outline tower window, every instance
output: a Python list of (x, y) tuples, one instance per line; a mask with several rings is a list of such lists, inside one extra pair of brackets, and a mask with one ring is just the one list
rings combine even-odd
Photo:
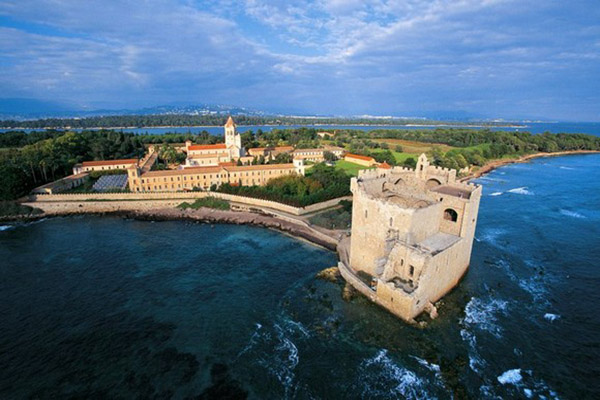
[(409, 276), (412, 277), (414, 276), (414, 266), (411, 265), (409, 268)]
[(390, 218), (389, 222), (390, 226), (390, 228), (393, 224), (393, 218)]
[(458, 215), (456, 211), (450, 208), (449, 208), (444, 211), (444, 219), (452, 222), (456, 222), (458, 218)]
[(368, 216), (368, 210), (365, 210), (365, 220)]

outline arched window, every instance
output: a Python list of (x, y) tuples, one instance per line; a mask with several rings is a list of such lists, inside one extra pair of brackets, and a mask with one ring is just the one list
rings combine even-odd
[(438, 179), (432, 178), (426, 182), (426, 187), (427, 189), (431, 189), (441, 185), (441, 183)]
[(390, 227), (394, 226), (393, 225), (393, 218), (390, 218), (389, 221)]
[(458, 215), (456, 211), (450, 208), (449, 208), (444, 211), (444, 219), (452, 222), (456, 222), (458, 218)]

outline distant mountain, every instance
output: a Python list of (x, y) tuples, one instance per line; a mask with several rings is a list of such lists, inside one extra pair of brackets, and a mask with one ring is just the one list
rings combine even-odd
[(0, 119), (4, 120), (13, 119), (17, 120), (47, 118), (80, 118), (96, 116), (141, 115), (233, 115), (264, 116), (265, 112), (237, 106), (204, 104), (196, 105), (168, 105), (137, 109), (110, 109), (82, 110), (75, 107), (56, 102), (38, 100), (23, 98), (6, 98), (0, 100)]
[(349, 115), (319, 115), (315, 114), (267, 112), (233, 105), (226, 105), (204, 104), (190, 105), (182, 103), (135, 109), (100, 109), (90, 110), (80, 106), (53, 101), (47, 101), (28, 98), (0, 98), (0, 120), (14, 120), (18, 121), (49, 118), (59, 118), (63, 119), (110, 116), (153, 115), (166, 115), (221, 116), (225, 115), (257, 117), (279, 117), (321, 119), (342, 119), (355, 120), (360, 119), (379, 120), (389, 122), (394, 120), (429, 121), (470, 122), (498, 122), (501, 121), (482, 114), (463, 111), (442, 110), (423, 112), (415, 111), (403, 113), (405, 116)]

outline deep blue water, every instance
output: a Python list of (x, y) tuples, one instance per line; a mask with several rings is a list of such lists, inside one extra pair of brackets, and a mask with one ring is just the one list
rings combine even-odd
[[(533, 133), (542, 133), (546, 132), (557, 133), (583, 133), (600, 136), (600, 123), (567, 123), (563, 122), (547, 123), (532, 122), (530, 123), (522, 123), (523, 127), (516, 128), (512, 127), (497, 127), (491, 128), (492, 130), (507, 131), (527, 131)], [(281, 126), (265, 125), (263, 126), (239, 126), (237, 130), (241, 133), (251, 130), (255, 133), (259, 128), (268, 133), (274, 129), (281, 129), (296, 128), (304, 126), (326, 130), (339, 129), (350, 129), (370, 131), (376, 129), (435, 129), (439, 126), (408, 126), (404, 125), (396, 126), (385, 125), (379, 126), (347, 125), (289, 125)], [(223, 135), (223, 127), (182, 127), (166, 128), (142, 127), (140, 128), (121, 129), (125, 132), (131, 132), (139, 134), (191, 133), (198, 133), (204, 130), (214, 135)], [(472, 129), (481, 129), (487, 127), (467, 126)], [(461, 126), (441, 126), (452, 128)], [(1, 133), (7, 129), (0, 129)]]
[(503, 167), (478, 180), (485, 185), (471, 266), (461, 285), (442, 301), (439, 318), (423, 328), (408, 326), (359, 296), (348, 303), (341, 298), (342, 285), (314, 279), (317, 271), (335, 264), (335, 255), (279, 233), (253, 227), (195, 224), (178, 221), (153, 223), (109, 217), (56, 218), (30, 224), (4, 226), (0, 238), (0, 398), (220, 398), (247, 395), (251, 398), (465, 398), (598, 398), (600, 394), (600, 308), (600, 155), (546, 158)]

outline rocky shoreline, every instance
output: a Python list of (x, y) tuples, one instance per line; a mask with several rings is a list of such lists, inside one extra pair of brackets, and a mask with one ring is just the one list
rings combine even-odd
[(132, 219), (141, 220), (163, 221), (168, 220), (185, 220), (211, 224), (221, 224), (250, 225), (273, 229), (278, 231), (307, 241), (331, 251), (336, 251), (339, 239), (335, 235), (342, 235), (342, 232), (330, 231), (327, 235), (308, 226), (282, 219), (275, 216), (241, 211), (226, 211), (203, 208), (196, 210), (182, 210), (174, 208), (165, 208), (161, 209), (127, 212), (123, 213), (124, 216)]
[(517, 163), (525, 163), (534, 158), (549, 157), (554, 157), (570, 155), (596, 154), (600, 153), (600, 151), (588, 150), (574, 150), (572, 151), (567, 151), (548, 153), (538, 153), (526, 155), (517, 158), (501, 159), (491, 161), (476, 171), (470, 173), (466, 176), (460, 179), (461, 181), (466, 182), (480, 177), (496, 169), (505, 165)]
[(51, 217), (62, 217), (78, 215), (108, 215), (144, 221), (161, 221), (178, 220), (193, 221), (201, 223), (214, 224), (251, 225), (272, 229), (291, 236), (302, 239), (331, 251), (336, 251), (339, 238), (344, 235), (342, 231), (332, 231), (326, 230), (322, 232), (303, 224), (299, 220), (297, 223), (279, 218), (271, 215), (240, 211), (226, 211), (204, 208), (183, 210), (176, 208), (159, 208), (147, 210), (131, 211), (62, 213), (25, 216), (20, 216), (2, 220), (2, 222), (30, 222)]

